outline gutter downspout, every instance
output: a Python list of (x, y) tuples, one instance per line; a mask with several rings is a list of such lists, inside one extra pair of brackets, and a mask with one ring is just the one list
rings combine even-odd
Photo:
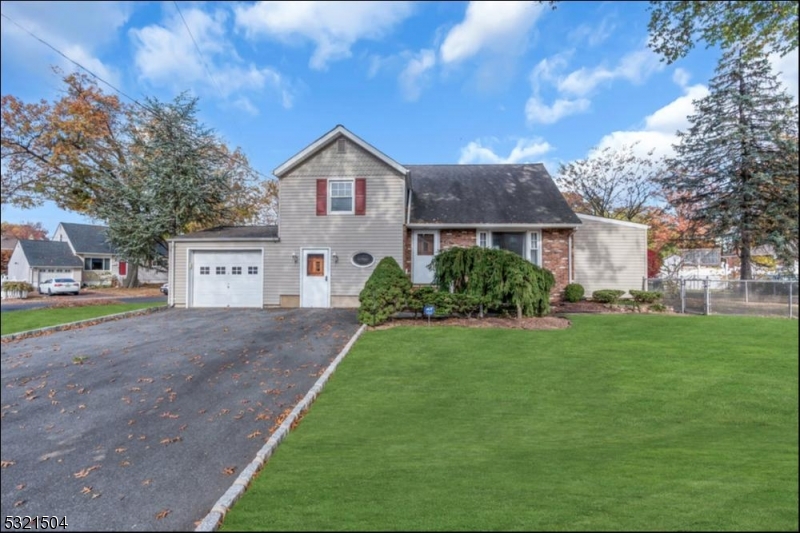
[(168, 280), (169, 284), (168, 297), (168, 307), (174, 307), (174, 291), (175, 293), (174, 274), (175, 265), (174, 260), (174, 241), (169, 241), (169, 273)]
[(570, 284), (573, 283), (574, 278), (573, 277), (573, 240), (574, 230), (570, 234), (568, 240), (568, 279)]

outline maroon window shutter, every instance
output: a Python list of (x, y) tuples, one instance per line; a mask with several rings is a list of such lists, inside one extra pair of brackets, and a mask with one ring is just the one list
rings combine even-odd
[(316, 185), (316, 215), (321, 216), (326, 215), (327, 209), (327, 179), (318, 179)]
[(355, 215), (365, 215), (366, 211), (366, 178), (356, 178), (355, 183)]
[(119, 263), (119, 275), (123, 277), (127, 275), (127, 266), (126, 262), (122, 261), (120, 262)]

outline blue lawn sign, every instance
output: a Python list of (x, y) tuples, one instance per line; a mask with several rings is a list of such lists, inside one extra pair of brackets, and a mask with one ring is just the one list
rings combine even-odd
[(430, 317), (434, 315), (435, 311), (435, 307), (432, 305), (424, 305), (423, 308), (423, 315), (427, 317), (428, 319), (428, 325), (430, 325)]

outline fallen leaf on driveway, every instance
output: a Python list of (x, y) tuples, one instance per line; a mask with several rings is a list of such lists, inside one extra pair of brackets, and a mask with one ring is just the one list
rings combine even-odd
[(151, 479), (147, 479), (142, 482), (143, 487), (144, 486), (147, 486), (151, 484), (153, 480)]
[(115, 449), (116, 454), (117, 453), (122, 453), (126, 451), (128, 449), (125, 447), (119, 447)]
[(18, 500), (20, 501), (16, 501), (13, 505), (15, 507), (19, 507), (25, 504), (26, 502), (26, 500)]
[(168, 445), (172, 443), (178, 442), (182, 440), (182, 437), (176, 436), (178, 437), (169, 438), (165, 438), (160, 441), (160, 444)]
[(100, 465), (96, 465), (89, 467), (82, 470), (72, 475), (77, 479), (84, 478), (87, 476), (93, 471), (100, 468)]
[(22, 490), (24, 489), (26, 485), (23, 483), (24, 484), (20, 484), (16, 485), (16, 489), (18, 490)]
[(233, 466), (232, 467), (228, 467), (223, 469), (223, 474), (227, 475), (231, 475), (235, 473), (237, 467)]
[(168, 509), (164, 509), (155, 515), (156, 520), (160, 520), (164, 518), (169, 514), (172, 512)]
[(3, 460), (4, 461), (0, 461), (0, 467), (5, 468), (7, 468), (16, 464), (16, 462), (15, 461), (11, 461)]
[(251, 439), (257, 437), (261, 435), (261, 433), (258, 429), (247, 436), (248, 439)]
[(90, 486), (84, 486), (82, 490), (81, 489), (81, 494), (87, 494), (91, 493), (92, 489), (92, 487)]

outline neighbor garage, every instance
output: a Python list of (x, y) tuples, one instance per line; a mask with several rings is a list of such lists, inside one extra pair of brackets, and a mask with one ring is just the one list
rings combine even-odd
[(278, 240), (276, 226), (254, 226), (250, 227), (221, 227), (176, 237), (170, 241), (170, 277), (169, 304), (181, 307), (217, 307), (260, 308), (264, 306), (265, 280), (265, 262), (270, 250)]

